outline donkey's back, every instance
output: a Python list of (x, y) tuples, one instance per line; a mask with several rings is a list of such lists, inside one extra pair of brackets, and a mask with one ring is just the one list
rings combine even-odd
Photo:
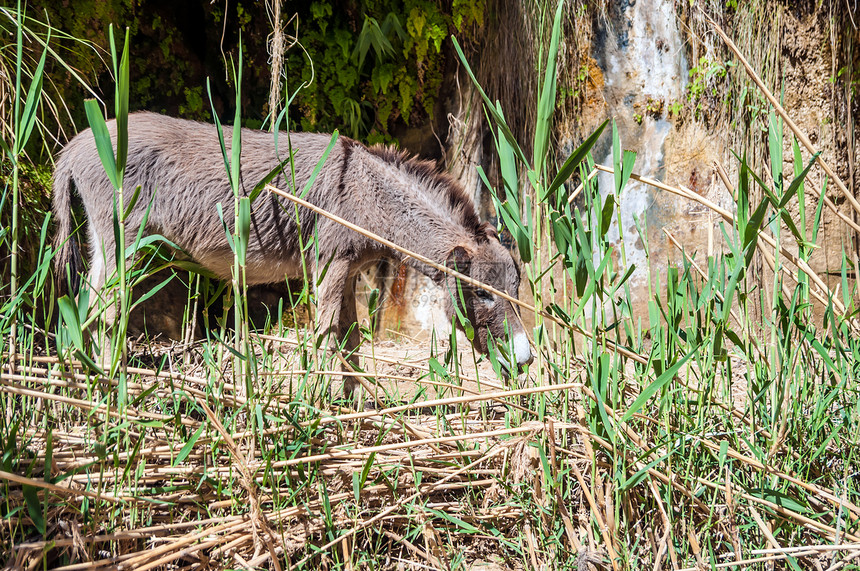
[[(221, 205), (224, 221), (232, 231), (234, 216), (234, 195), (229, 183), (215, 126), (146, 112), (130, 114), (128, 122), (128, 158), (123, 185), (127, 203), (135, 188), (140, 187), (139, 199), (126, 221), (128, 241), (133, 239), (141, 225), (145, 223), (144, 235), (158, 234), (178, 245), (196, 261), (218, 276), (229, 279), (232, 265), (232, 255), (217, 205)], [(89, 225), (92, 285), (99, 288), (115, 267), (113, 217), (114, 190), (100, 161), (92, 132), (88, 129), (76, 136), (64, 149), (57, 164), (54, 182), (54, 208), (58, 221), (59, 266), (71, 263), (74, 274), (80, 271), (79, 257), (75, 253), (70, 212), (71, 192), (73, 187), (81, 197)], [(275, 197), (264, 193), (255, 202), (247, 259), (247, 279), (249, 284), (274, 282), (296, 274), (301, 266), (299, 238), (309, 238), (313, 224), (308, 211), (300, 212), (301, 237), (298, 232), (295, 212), (282, 206)], [(262, 180), (290, 155), (286, 133), (281, 132), (276, 145), (275, 134), (248, 129), (242, 129), (241, 194), (246, 195)], [(296, 185), (302, 189), (331, 139), (328, 134), (293, 133), (292, 146), (299, 149), (293, 164)], [(342, 160), (340, 147), (335, 147), (314, 189), (314, 195), (325, 196), (324, 188)], [(232, 128), (224, 128), (226, 151), (231, 147)], [(287, 187), (284, 174), (280, 173), (272, 182), (278, 186)], [(109, 121), (108, 126), (114, 146), (116, 142), (115, 121)]]

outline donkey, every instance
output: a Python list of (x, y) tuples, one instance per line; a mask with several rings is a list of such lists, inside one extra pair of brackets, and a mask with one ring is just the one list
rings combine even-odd
[[(392, 242), (516, 297), (520, 281), (519, 268), (491, 225), (479, 221), (472, 201), (454, 180), (428, 163), (383, 146), (369, 147), (340, 136), (305, 198), (310, 202)], [(316, 290), (318, 305), (315, 320), (325, 348), (353, 353), (361, 341), (356, 325), (355, 282), (360, 267), (384, 255), (413, 267), (450, 291), (445, 310), (450, 320), (458, 306), (475, 328), (473, 347), (486, 354), (489, 336), (510, 342), (518, 368), (533, 360), (525, 330), (510, 302), (465, 284), (444, 273), (402, 255), (305, 208), (296, 209), (287, 201), (265, 192), (254, 200), (247, 256), (246, 280), (249, 286), (303, 277), (303, 267), (309, 269)], [(145, 220), (144, 235), (159, 234), (174, 243), (199, 264), (223, 280), (231, 277), (233, 255), (215, 205), (222, 204), (224, 221), (232, 227), (234, 199), (225, 171), (215, 125), (138, 111), (128, 117), (128, 157), (124, 183), (126, 189), (141, 188), (139, 198), (126, 221), (129, 244)], [(113, 222), (113, 189), (101, 164), (92, 133), (88, 128), (70, 141), (61, 152), (54, 174), (53, 207), (58, 222), (56, 267), (60, 276), (81, 274), (81, 256), (72, 231), (71, 206), (72, 187), (80, 195), (88, 222), (90, 253), (89, 284), (97, 292), (116, 268)], [(281, 163), (272, 133), (242, 129), (241, 177), (252, 189)], [(331, 140), (328, 134), (290, 133), (296, 189), (304, 187)], [(271, 183), (285, 189), (291, 171), (287, 166)], [(232, 129), (224, 127), (224, 139), (229, 149)], [(347, 377), (344, 390), (351, 393), (355, 382)], [(115, 146), (115, 121), (107, 123)]]

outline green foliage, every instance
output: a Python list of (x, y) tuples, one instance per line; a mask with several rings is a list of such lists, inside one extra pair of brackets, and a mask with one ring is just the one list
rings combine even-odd
[(326, 0), (310, 3), (305, 14), (300, 13), (299, 39), (306, 51), (292, 50), (288, 55), (288, 67), (293, 72), (300, 70), (301, 81), (308, 85), (296, 98), (293, 115), (305, 130), (331, 131), (343, 126), (352, 137), (373, 140), (390, 140), (392, 127), (399, 121), (407, 124), (431, 116), (443, 80), (444, 62), (443, 40), (452, 31), (468, 35), (468, 30), (483, 25), (485, 3), (456, 0), (449, 10), (426, 0), (369, 0), (360, 4), (354, 11), (338, 9)]
[(716, 84), (726, 78), (729, 69), (735, 65), (735, 62), (731, 61), (724, 62), (712, 61), (706, 56), (702, 56), (694, 67), (689, 70), (690, 81), (687, 86), (688, 96), (691, 103), (695, 105), (695, 114), (698, 119), (701, 109), (699, 101), (706, 94), (706, 90), (710, 90), (710, 95), (717, 95), (718, 91)]

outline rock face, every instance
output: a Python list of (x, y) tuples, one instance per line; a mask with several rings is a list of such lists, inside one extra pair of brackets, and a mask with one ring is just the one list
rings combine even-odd
[[(634, 169), (641, 175), (662, 180), (665, 176), (665, 142), (672, 128), (667, 116), (670, 104), (683, 96), (687, 81), (687, 64), (672, 0), (639, 0), (634, 3), (622, 3), (611, 11), (611, 29), (607, 29), (594, 49), (603, 67), (604, 86), (603, 91), (609, 117), (615, 118), (619, 126), (619, 134), (624, 146), (638, 153)], [(621, 250), (622, 242), (627, 266), (635, 265), (636, 269), (631, 277), (631, 289), (635, 290), (647, 280), (646, 247), (636, 228), (635, 217), (650, 228), (662, 226), (666, 221), (665, 207), (657, 202), (657, 189), (631, 180), (618, 199), (620, 215), (614, 222), (608, 234), (609, 240)], [(599, 176), (601, 201), (614, 192), (614, 176), (604, 173)], [(595, 159), (606, 165), (612, 165), (612, 149), (603, 152), (595, 151)]]
[[(770, 172), (767, 151), (768, 108), (740, 66), (705, 21), (700, 10), (669, 0), (630, 0), (607, 4), (605, 13), (593, 16), (594, 37), (587, 55), (597, 66), (587, 65), (588, 79), (582, 99), (580, 121), (558, 124), (561, 149), (568, 153), (605, 118), (616, 119), (623, 148), (637, 152), (634, 172), (689, 189), (733, 212), (734, 200), (714, 172), (715, 162), (724, 165), (732, 182), (737, 179), (737, 162), (732, 153), (746, 154), (756, 173)], [(823, 5), (783, 2), (753, 3), (714, 14), (776, 95), (783, 93), (784, 107), (847, 183), (856, 176), (857, 149), (849, 140), (857, 105), (834, 84), (839, 69), (850, 70), (857, 62), (844, 62), (844, 44), (856, 36), (845, 13), (841, 21)], [(707, 209), (691, 201), (633, 182), (619, 195), (620, 225), (614, 224), (608, 236), (616, 246), (623, 246), (627, 265), (637, 265), (630, 284), (642, 284), (650, 271), (652, 276), (664, 273), (667, 265), (681, 260), (682, 252), (670, 242), (663, 230), (672, 233), (687, 253), (701, 259), (722, 249), (721, 220)], [(839, 266), (845, 227), (829, 212), (825, 212), (817, 250), (810, 263), (818, 272)], [(814, 212), (823, 180), (819, 169), (812, 170), (808, 179), (806, 213)], [(792, 134), (786, 127), (783, 147), (786, 179), (791, 180)], [(593, 152), (596, 162), (612, 165), (610, 142), (607, 137)], [(614, 192), (612, 175), (600, 175), (599, 184), (601, 199)], [(635, 312), (644, 313), (645, 288), (632, 287)], [(766, 264), (757, 270), (765, 289), (771, 281)], [(635, 216), (648, 230), (641, 237), (633, 222)], [(851, 212), (840, 198), (831, 196), (840, 209)], [(651, 256), (645, 260), (644, 240)], [(803, 161), (811, 157), (804, 149)], [(789, 206), (797, 211), (795, 200)]]

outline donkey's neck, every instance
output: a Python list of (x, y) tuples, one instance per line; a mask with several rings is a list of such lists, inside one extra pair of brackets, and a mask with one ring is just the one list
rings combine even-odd
[[(475, 247), (475, 237), (456, 220), (433, 212), (422, 211), (418, 206), (405, 217), (409, 219), (409, 225), (382, 224), (378, 228), (380, 235), (404, 249), (444, 265), (452, 251), (459, 245), (470, 251)], [(392, 256), (412, 266), (420, 272), (437, 281), (442, 277), (437, 270), (401, 252), (391, 251)], [(390, 212), (393, 216), (388, 219), (404, 218), (402, 210)]]
[[(406, 247), (405, 242), (392, 241), (413, 253), (421, 255), (441, 265), (445, 265), (451, 253), (457, 246), (461, 246), (468, 250), (472, 249), (472, 245), (475, 240), (466, 236), (443, 235), (435, 237), (438, 239), (419, 240)], [(437, 282), (444, 279), (444, 275), (434, 268), (420, 261), (399, 252), (394, 252), (393, 255), (433, 280)]]
[[(368, 169), (369, 179), (373, 181), (374, 204), (363, 212), (367, 227), (399, 246), (444, 265), (448, 256), (456, 246), (462, 246), (468, 250), (474, 248), (476, 240), (475, 229), (477, 220), (471, 201), (465, 201), (461, 190), (446, 187), (447, 177), (421, 177), (373, 156), (365, 165)], [(395, 252), (394, 257), (402, 259), (429, 277), (439, 280), (440, 276), (438, 271), (418, 261)]]

